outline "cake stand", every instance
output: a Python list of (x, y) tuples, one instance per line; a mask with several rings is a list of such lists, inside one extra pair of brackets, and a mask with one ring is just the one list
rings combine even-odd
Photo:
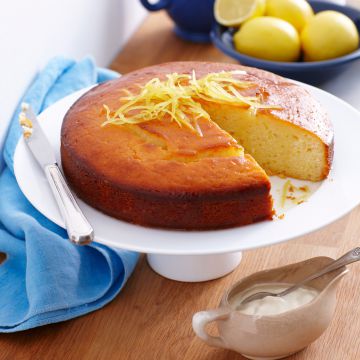
[[(346, 214), (360, 202), (360, 143), (358, 139), (360, 132), (360, 113), (346, 103), (330, 94), (305, 84), (300, 84), (309, 90), (327, 109), (334, 125), (336, 142), (333, 166), (329, 178), (319, 183), (313, 183), (291, 180), (296, 186), (307, 184), (311, 190), (311, 194), (307, 201), (299, 205), (294, 205), (290, 200), (281, 205), (280, 197), (285, 179), (272, 177), (272, 194), (274, 198), (277, 214), (283, 214), (284, 218), (225, 230), (203, 231), (176, 231), (142, 227), (114, 219), (98, 211), (79, 200), (79, 204), (93, 227), (96, 241), (104, 245), (146, 253), (150, 267), (163, 276), (174, 280), (191, 282), (204, 281), (221, 277), (232, 271), (240, 264), (242, 251), (271, 245), (299, 237), (327, 225)], [(44, 173), (30, 153), (21, 138), (16, 149), (14, 159), (15, 176), (22, 191), (35, 208), (58, 225), (64, 227), (64, 223), (58, 210)], [(39, 116), (40, 122), (54, 149), (60, 165), (60, 131), (63, 118), (69, 108), (89, 87), (73, 94), (52, 105)]]

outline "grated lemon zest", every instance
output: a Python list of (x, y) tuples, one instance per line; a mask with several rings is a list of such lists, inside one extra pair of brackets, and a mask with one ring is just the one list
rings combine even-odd
[(245, 105), (255, 113), (259, 109), (282, 109), (275, 105), (271, 105), (263, 104), (259, 96), (244, 96), (238, 91), (257, 85), (249, 81), (242, 81), (233, 77), (233, 75), (247, 73), (240, 70), (225, 72), (211, 73), (198, 80), (194, 69), (191, 74), (182, 74), (174, 73), (166, 75), (166, 80), (162, 81), (158, 78), (153, 78), (144, 85), (139, 87), (140, 91), (138, 94), (132, 94), (129, 90), (125, 90), (126, 96), (119, 98), (122, 105), (113, 112), (106, 104), (103, 105), (106, 112), (106, 120), (102, 123), (102, 127), (110, 124), (114, 125), (135, 124), (147, 122), (154, 120), (160, 120), (165, 118), (175, 122), (181, 127), (183, 126), (195, 132), (200, 136), (203, 135), (197, 120), (201, 118), (210, 120), (210, 116), (203, 108), (199, 100), (216, 103)]

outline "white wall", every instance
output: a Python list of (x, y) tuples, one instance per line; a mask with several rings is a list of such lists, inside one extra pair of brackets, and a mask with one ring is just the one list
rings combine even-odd
[(138, 0), (9, 0), (0, 2), (0, 150), (10, 117), (22, 93), (33, 77), (36, 71), (44, 65), (48, 59), (56, 55), (63, 55), (79, 59), (88, 54), (93, 55), (100, 66), (107, 66), (144, 17), (145, 13)]

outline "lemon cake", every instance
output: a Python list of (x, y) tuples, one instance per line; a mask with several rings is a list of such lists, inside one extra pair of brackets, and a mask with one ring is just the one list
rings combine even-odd
[(61, 135), (61, 156), (64, 173), (77, 195), (90, 205), (111, 216), (140, 225), (181, 229), (216, 229), (248, 224), (259, 221), (272, 219), (273, 213), (269, 174), (316, 181), (326, 178), (331, 166), (333, 147), (333, 130), (325, 110), (305, 89), (280, 77), (264, 71), (232, 64), (199, 62), (174, 62), (144, 68), (95, 87), (82, 96), (69, 110), (64, 119)]

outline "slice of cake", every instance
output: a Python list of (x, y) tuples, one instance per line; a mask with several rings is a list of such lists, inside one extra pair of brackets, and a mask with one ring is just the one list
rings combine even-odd
[[(178, 62), (159, 65), (139, 70), (94, 88), (81, 97), (65, 115), (61, 137), (62, 164), (66, 177), (79, 197), (96, 208), (114, 217), (142, 225), (183, 229), (212, 229), (243, 225), (272, 218), (273, 214), (269, 180), (265, 172), (315, 181), (325, 178), (330, 170), (333, 144), (333, 131), (325, 112), (317, 102), (303, 89), (279, 77), (263, 71), (229, 64), (194, 62)], [(220, 80), (225, 76), (232, 80)]]

